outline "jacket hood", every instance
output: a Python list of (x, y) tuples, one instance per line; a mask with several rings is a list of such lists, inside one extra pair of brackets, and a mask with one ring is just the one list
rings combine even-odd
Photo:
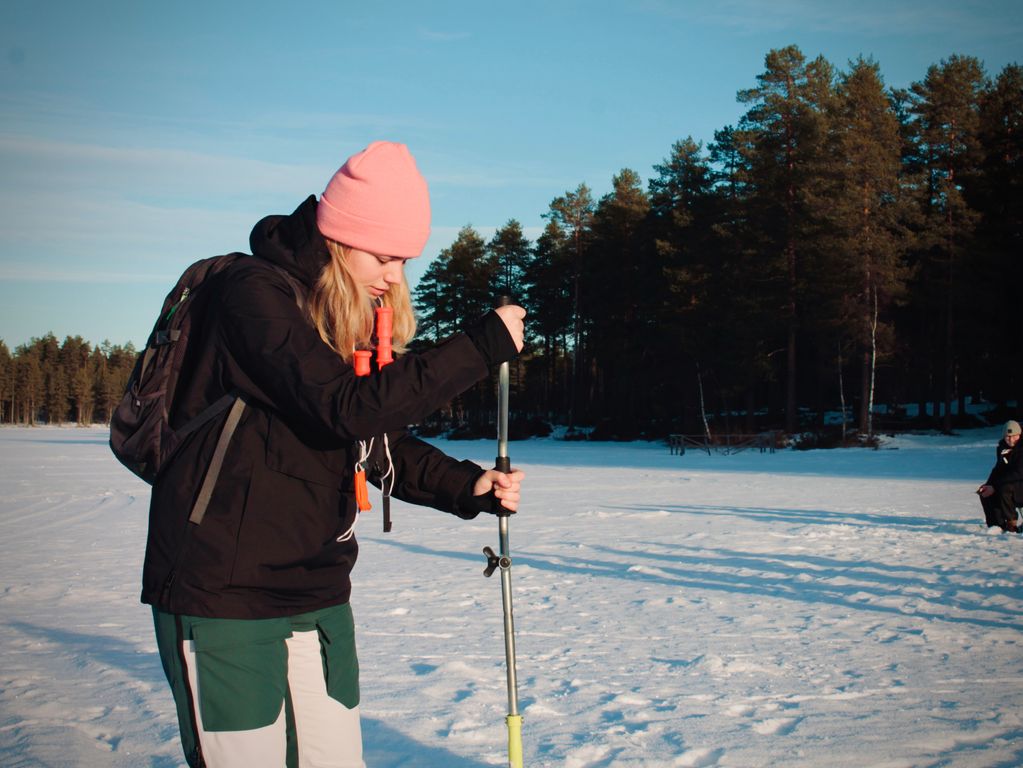
[(250, 234), (250, 248), (253, 255), (271, 262), (285, 269), (308, 287), (312, 287), (330, 258), (324, 238), (317, 227), (316, 218), (317, 202), (315, 196), (310, 195), (292, 214), (267, 216), (257, 223)]

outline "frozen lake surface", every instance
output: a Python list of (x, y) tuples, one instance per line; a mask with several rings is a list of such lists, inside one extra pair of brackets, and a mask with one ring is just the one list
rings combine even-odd
[[(1023, 766), (1023, 589), (1020, 585), (1023, 540), (985, 529), (974, 489), (988, 474), (999, 432), (988, 428), (953, 436), (907, 436), (888, 440), (884, 449), (673, 456), (660, 444), (586, 444), (539, 440), (510, 443), (511, 459), (528, 473), (522, 512), (510, 520), (525, 765), (582, 768), (604, 766), (893, 768)], [(0, 439), (0, 764), (9, 768), (48, 766), (182, 767), (172, 702), (160, 669), (147, 607), (137, 602), (150, 489), (114, 461), (101, 428), (3, 428)], [(363, 517), (353, 599), (362, 669), (365, 743), (369, 768), (481, 768), (505, 763), (507, 711), (499, 577), (484, 579), (482, 547), (497, 546), (497, 519), (484, 515), (471, 522), (395, 502), (393, 533), (381, 534), (378, 510)], [(493, 442), (439, 443), (451, 454), (492, 464)]]

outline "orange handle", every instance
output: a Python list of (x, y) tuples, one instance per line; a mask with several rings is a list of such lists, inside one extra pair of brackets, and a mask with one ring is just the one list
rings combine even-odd
[(371, 505), (369, 501), (368, 489), (364, 470), (358, 470), (355, 474), (355, 487), (354, 487), (357, 506), (360, 512), (371, 510)]
[(393, 320), (393, 307), (380, 306), (375, 308), (376, 322), (377, 350), (377, 362), (378, 370), (393, 362), (392, 348)]
[(354, 366), (356, 376), (368, 376), (371, 371), (370, 361), (372, 353), (368, 350), (354, 350)]
[(375, 308), (376, 322), (376, 332), (379, 342), (389, 344), (390, 346), (393, 332), (393, 308), (386, 306), (380, 306)]

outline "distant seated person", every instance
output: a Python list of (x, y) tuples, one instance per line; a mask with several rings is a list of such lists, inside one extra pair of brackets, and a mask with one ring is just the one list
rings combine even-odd
[(999, 442), (996, 451), (996, 462), (986, 482), (977, 489), (984, 510), (986, 523), (989, 527), (996, 526), (1011, 532), (1018, 532), (1016, 507), (1023, 504), (1023, 447), (1019, 447), (1021, 427), (1017, 421), (1009, 420), (1005, 426), (1002, 438)]

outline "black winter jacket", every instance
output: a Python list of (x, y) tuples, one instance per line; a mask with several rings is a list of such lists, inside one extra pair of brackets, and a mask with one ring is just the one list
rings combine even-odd
[(226, 459), (204, 519), (199, 526), (186, 520), (218, 437), (222, 418), (192, 433), (153, 485), (141, 600), (169, 612), (221, 618), (273, 618), (348, 602), (358, 547), (354, 538), (338, 541), (357, 517), (353, 486), (358, 442), (387, 433), (396, 476), (393, 496), (471, 519), (481, 510), (470, 491), (483, 470), (471, 462), (459, 462), (407, 433), (404, 427), (423, 418), (488, 374), (488, 365), (514, 357), (514, 343), (497, 314), (489, 313), (477, 326), (422, 354), (407, 354), (371, 376), (360, 377), (328, 347), (302, 313), (289, 280), (266, 263), (277, 264), (308, 288), (330, 257), (315, 222), (316, 200), (311, 196), (290, 216), (271, 216), (257, 223), (250, 238), (253, 257), (240, 258), (209, 287), (216, 294), (192, 339), (170, 420), (179, 426), (227, 392), (240, 392), (248, 405), (230, 442)]
[(1023, 440), (1018, 441), (1014, 447), (1009, 447), (1003, 438), (999, 442), (996, 448), (996, 462), (990, 473), (986, 484), (997, 488), (1006, 484), (1023, 482)]

